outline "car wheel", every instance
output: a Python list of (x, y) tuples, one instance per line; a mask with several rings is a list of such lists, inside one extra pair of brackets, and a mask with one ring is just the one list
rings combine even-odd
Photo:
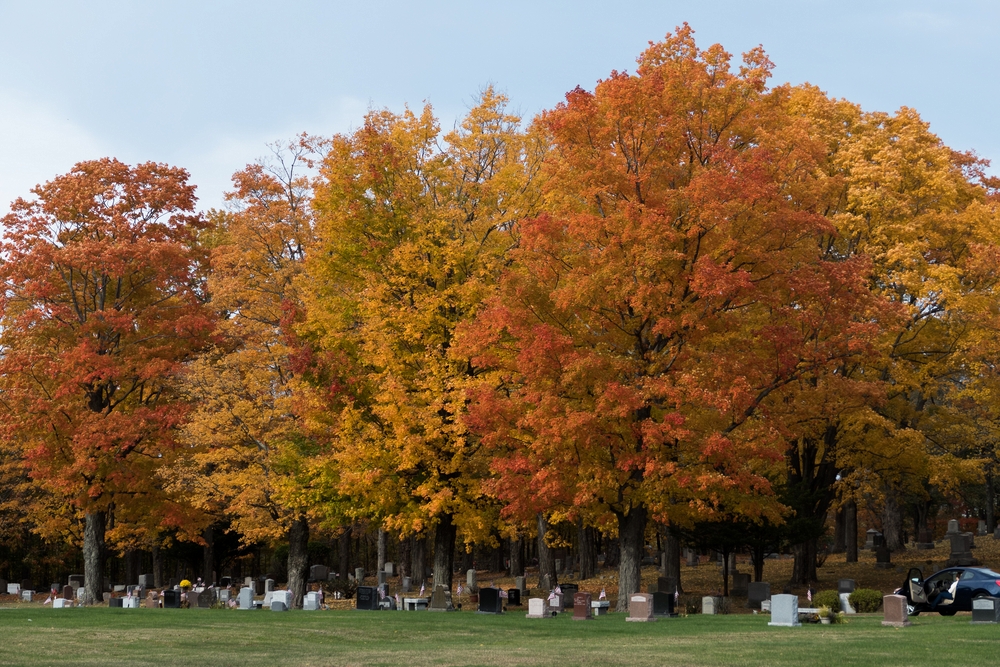
[(908, 616), (918, 616), (920, 613), (913, 604), (907, 604), (907, 612)]
[(941, 610), (939, 611), (940, 615), (945, 616), (953, 616), (956, 614), (957, 610), (951, 609), (947, 609), (949, 610)]

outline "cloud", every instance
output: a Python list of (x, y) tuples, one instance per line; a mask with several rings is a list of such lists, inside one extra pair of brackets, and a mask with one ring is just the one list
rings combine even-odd
[(101, 142), (79, 126), (64, 117), (58, 110), (46, 106), (19, 91), (0, 88), (0, 215), (8, 212), (10, 203), (19, 196), (28, 197), (33, 187), (69, 170), (79, 161), (102, 157), (108, 154)]

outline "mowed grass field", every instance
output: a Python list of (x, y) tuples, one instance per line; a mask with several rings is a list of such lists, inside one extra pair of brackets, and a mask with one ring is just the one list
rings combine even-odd
[(131, 610), (95, 608), (57, 610), (25, 607), (0, 609), (0, 665), (122, 665), (307, 666), (332, 665), (385, 666), (464, 665), (583, 665), (601, 667), (613, 665), (766, 665), (829, 666), (852, 665), (1000, 665), (1000, 625), (971, 625), (968, 613), (949, 618), (926, 614), (913, 619), (913, 626), (900, 629), (881, 626), (881, 615), (853, 616), (847, 624), (831, 626), (807, 625), (797, 628), (768, 627), (765, 615), (692, 616), (647, 623), (626, 623), (624, 614), (613, 614), (589, 622), (572, 621), (570, 613), (548, 620), (529, 620), (518, 610), (497, 617), (466, 612), (442, 614), (431, 613), (334, 611), (277, 613), (266, 611), (208, 610)]

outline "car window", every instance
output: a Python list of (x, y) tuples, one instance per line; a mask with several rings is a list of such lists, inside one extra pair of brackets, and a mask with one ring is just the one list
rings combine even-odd
[(939, 586), (946, 589), (950, 585), (954, 578), (955, 570), (950, 570), (938, 573), (929, 578), (926, 583), (929, 589), (932, 589)]
[(967, 570), (962, 573), (960, 580), (964, 581), (976, 578), (975, 577), (975, 572), (971, 570)]

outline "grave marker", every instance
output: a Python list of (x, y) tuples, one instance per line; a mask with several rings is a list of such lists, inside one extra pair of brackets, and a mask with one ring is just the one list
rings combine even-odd
[(901, 627), (906, 627), (911, 625), (908, 617), (906, 597), (899, 595), (888, 595), (883, 597), (883, 602), (884, 618), (882, 622), (882, 626)]
[(508, 596), (508, 606), (521, 606), (521, 591), (516, 588), (512, 588), (507, 590)]
[(314, 565), (310, 567), (309, 580), (315, 582), (328, 580), (329, 575), (329, 568), (323, 565)]
[(254, 607), (253, 603), (254, 591), (252, 588), (246, 586), (241, 588), (238, 599), (239, 609), (244, 610), (250, 610)]
[(732, 572), (732, 584), (730, 592), (731, 595), (741, 597), (746, 597), (751, 578), (751, 575), (736, 572)]
[(379, 609), (378, 604), (379, 596), (377, 587), (359, 586), (356, 592), (356, 609), (361, 610), (366, 610), (370, 611)]
[(778, 594), (771, 597), (771, 621), (767, 624), (771, 626), (796, 627), (801, 625), (798, 618), (798, 597), (794, 595), (784, 594)]
[(629, 615), (625, 620), (629, 622), (652, 622), (657, 620), (653, 613), (652, 594), (634, 593), (629, 598)]
[(530, 598), (528, 602), (528, 613), (526, 614), (526, 618), (536, 619), (551, 618), (552, 616), (548, 606), (547, 600), (543, 598)]
[(426, 611), (443, 612), (455, 611), (452, 601), (451, 591), (446, 589), (442, 584), (435, 587)]
[(766, 582), (751, 582), (748, 586), (748, 595), (747, 607), (753, 609), (762, 609), (762, 602), (771, 599), (770, 583)]
[(479, 590), (479, 594), (478, 613), (500, 614), (503, 613), (503, 600), (500, 595), (500, 590), (496, 588), (488, 587)]
[(702, 598), (702, 614), (707, 615), (715, 615), (719, 613), (721, 606), (721, 602), (722, 598), (714, 596), (706, 596)]
[(573, 620), (590, 620), (593, 618), (591, 609), (592, 597), (590, 593), (586, 592), (576, 592), (573, 597)]
[(652, 594), (653, 604), (653, 615), (659, 617), (672, 617), (676, 616), (674, 608), (674, 595), (671, 593), (657, 591)]
[(977, 624), (995, 624), (1000, 623), (1000, 599), (995, 598), (988, 596), (980, 596), (972, 599), (972, 623)]

